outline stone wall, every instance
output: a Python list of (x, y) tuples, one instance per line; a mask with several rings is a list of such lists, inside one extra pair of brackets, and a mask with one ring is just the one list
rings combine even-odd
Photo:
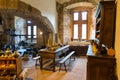
[[(91, 35), (92, 37), (94, 34), (92, 35), (91, 34), (93, 31), (94, 28), (95, 30), (94, 25), (95, 27), (94, 22), (95, 22), (93, 18), (96, 18), (94, 17), (93, 16), (94, 12), (95, 13), (93, 9), (93, 7), (94, 7), (96, 6), (91, 6), (87, 7), (87, 4), (82, 6), (76, 6), (75, 8), (75, 6), (72, 8), (68, 9), (67, 6), (71, 5), (78, 2), (87, 2), (85, 3), (89, 2), (90, 4), (90, 1), (86, 0), (71, 0), (71, 1), (63, 3), (64, 4), (59, 4), (58, 2), (57, 6), (58, 10), (57, 9), (58, 13), (58, 31), (59, 33), (58, 34), (63, 44), (64, 43), (65, 44), (71, 40), (73, 31), (72, 26), (73, 28), (72, 21), (72, 16), (71, 11), (74, 10), (83, 10), (84, 9), (88, 11), (89, 12), (88, 19), (88, 29), (87, 36), (87, 40), (91, 39)], [(95, 3), (94, 1), (93, 3)]]
[(58, 17), (58, 30), (57, 39), (57, 43), (62, 43), (63, 41), (63, 8), (61, 4), (57, 3), (57, 7)]
[(63, 18), (63, 43), (66, 44), (69, 42), (67, 41), (71, 41), (72, 33), (72, 24), (73, 26), (72, 21), (72, 15), (70, 11), (66, 9), (64, 9), (63, 13), (64, 11)]

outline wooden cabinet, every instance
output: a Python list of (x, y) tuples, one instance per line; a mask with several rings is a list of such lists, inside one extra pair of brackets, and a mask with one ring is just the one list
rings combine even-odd
[(117, 80), (115, 73), (116, 73), (115, 70), (116, 66), (114, 65), (116, 65), (116, 61), (114, 57), (104, 57), (92, 56), (88, 56), (87, 69), (87, 80)]
[(115, 7), (116, 9), (115, 1), (101, 1), (98, 6), (96, 14), (96, 37), (99, 41), (100, 45), (104, 44), (105, 46), (109, 48), (112, 47), (114, 48), (114, 44), (115, 30), (115, 13), (116, 15), (115, 10), (116, 12)]
[(0, 58), (0, 80), (2, 79), (9, 80), (13, 80), (14, 77), (19, 75), (22, 70), (22, 62), (21, 58)]
[(94, 54), (90, 48), (90, 47), (88, 48), (87, 57), (87, 80), (117, 80), (116, 73), (116, 61), (115, 57), (111, 57), (106, 55), (104, 56), (100, 54), (103, 54), (102, 49), (102, 45), (104, 45), (108, 48), (113, 47), (114, 49), (114, 45), (115, 29), (115, 7), (116, 9), (115, 2), (113, 1), (101, 1), (98, 6), (96, 16), (96, 37), (98, 40), (100, 46), (99, 47), (100, 52), (98, 52), (95, 56)]
[(95, 55), (92, 51), (92, 46), (90, 46), (88, 47), (87, 58), (87, 80), (117, 80), (116, 69), (116, 61), (115, 57), (108, 56), (104, 56), (97, 54), (99, 55)]

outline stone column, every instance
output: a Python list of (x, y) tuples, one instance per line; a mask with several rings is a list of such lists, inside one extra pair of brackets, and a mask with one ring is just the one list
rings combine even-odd
[(11, 33), (11, 35), (14, 34), (14, 29), (15, 31), (14, 24), (14, 16), (10, 15), (9, 16), (6, 12), (6, 14), (2, 14), (3, 22), (2, 27), (3, 25), (3, 31), (4, 29), (3, 33), (4, 37), (3, 36), (4, 39), (3, 40), (5, 44), (9, 45), (13, 45), (14, 43), (14, 36), (10, 36)]

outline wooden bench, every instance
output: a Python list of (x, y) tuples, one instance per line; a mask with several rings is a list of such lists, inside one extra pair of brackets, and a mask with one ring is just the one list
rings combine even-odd
[[(40, 60), (40, 56), (36, 56), (38, 57), (35, 57), (32, 59), (36, 60), (35, 66), (40, 65), (36, 63), (39, 61), (37, 60)], [(38, 62), (40, 63), (40, 61)]]
[[(71, 60), (71, 56), (76, 52), (74, 51), (71, 52), (60, 61), (59, 64), (60, 64), (59, 71), (61, 70), (62, 64), (64, 64), (65, 70), (67, 72), (66, 66), (65, 62), (69, 59)], [(75, 57), (74, 55), (74, 59), (75, 61)]]

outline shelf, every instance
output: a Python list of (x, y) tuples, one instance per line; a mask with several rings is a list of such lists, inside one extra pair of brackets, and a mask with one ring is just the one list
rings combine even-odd
[(0, 76), (0, 80), (15, 80), (16, 76), (17, 75), (11, 76), (7, 75), (9, 76)]
[(95, 18), (96, 17), (97, 19), (100, 14), (101, 8), (101, 4), (99, 3), (97, 7)]
[(103, 43), (104, 44), (107, 46), (109, 47), (107, 48), (113, 47), (114, 49), (114, 42), (115, 36), (114, 38), (115, 34), (114, 36), (115, 32), (115, 15), (116, 11), (115, 13), (116, 6), (115, 1), (100, 1), (99, 5), (97, 6), (96, 15), (95, 14), (96, 20), (96, 26), (95, 37), (99, 39), (99, 44), (100, 46), (99, 47), (101, 48)]
[(13, 69), (11, 70), (16, 69), (16, 65), (14, 64), (10, 65), (12, 64), (8, 65), (0, 65), (0, 70), (10, 70)]
[(10, 60), (16, 60), (18, 58), (4, 58), (0, 57), (0, 60), (7, 60), (5, 61)]
[(102, 18), (97, 18), (96, 22), (96, 26), (97, 25), (100, 23), (101, 19)]
[(97, 30), (96, 33), (100, 33), (100, 30)]

